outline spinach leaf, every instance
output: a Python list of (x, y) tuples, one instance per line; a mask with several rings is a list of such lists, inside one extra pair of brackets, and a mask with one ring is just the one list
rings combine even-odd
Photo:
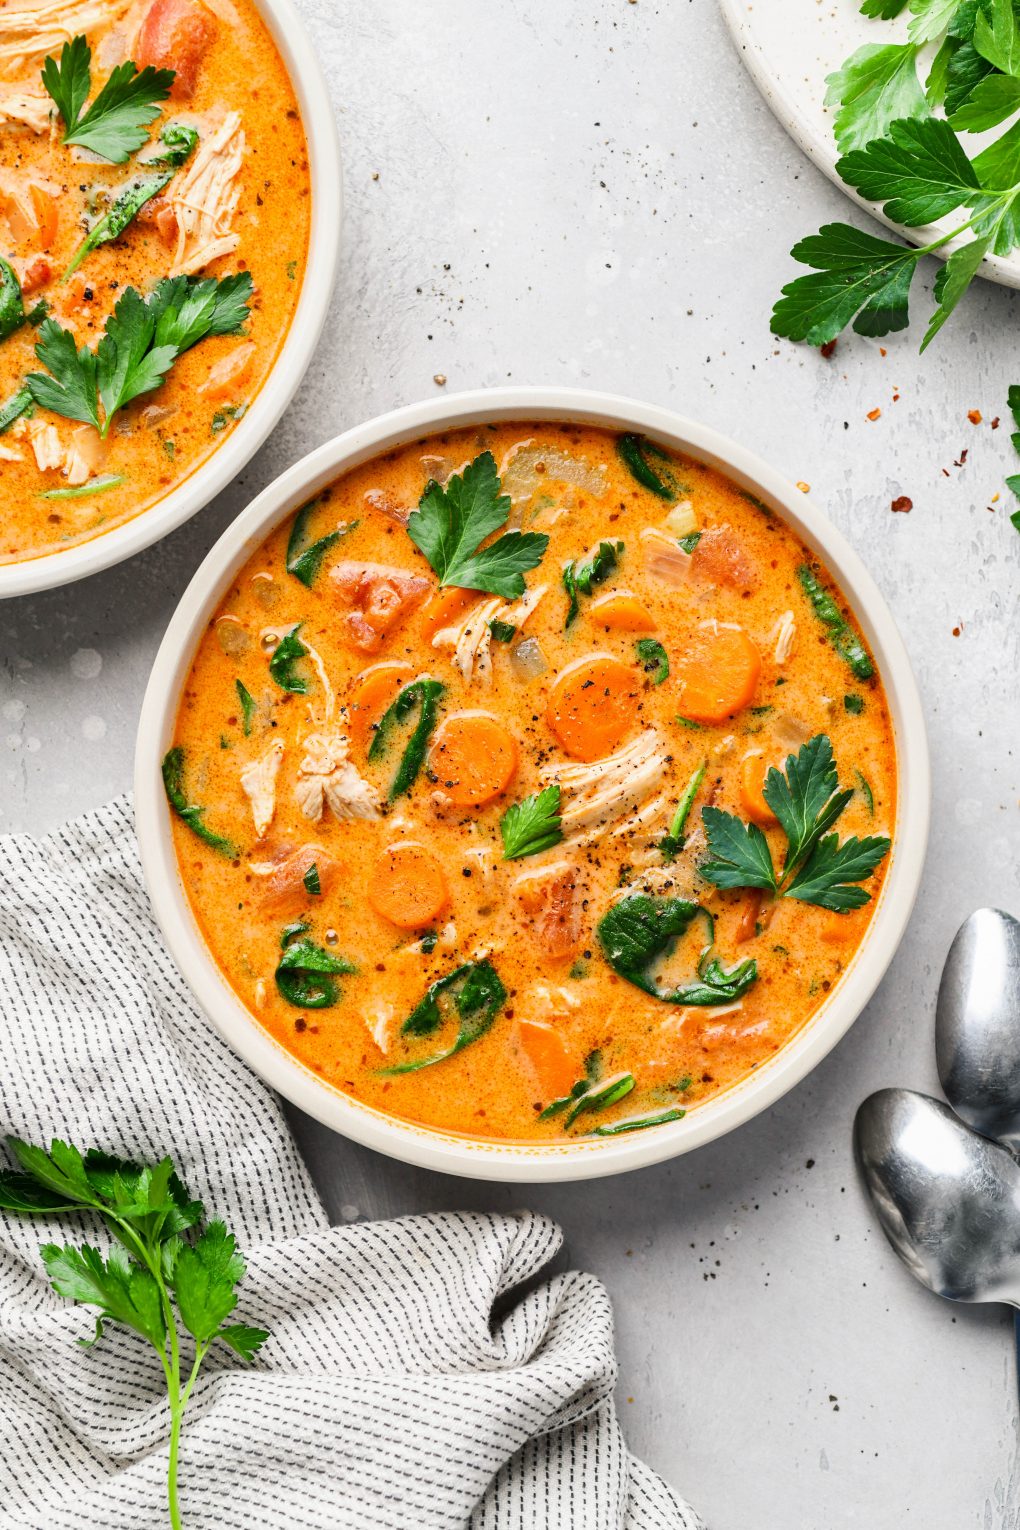
[(845, 618), (831, 595), (821, 584), (807, 564), (801, 564), (797, 571), (799, 582), (817, 618), (828, 631), (832, 645), (845, 661), (858, 679), (870, 679), (874, 674), (874, 665), (857, 633)]
[(31, 414), (35, 406), (31, 391), (27, 387), (23, 387), (0, 406), (0, 434), (7, 430), (18, 418)]
[(286, 568), (291, 574), (307, 587), (311, 588), (319, 572), (326, 553), (344, 536), (355, 529), (358, 521), (341, 530), (337, 528), (313, 542), (308, 541), (308, 522), (320, 502), (317, 497), (301, 507), (296, 513), (288, 541), (286, 556)]
[(181, 167), (190, 157), (199, 141), (199, 132), (193, 127), (178, 121), (169, 121), (163, 127), (159, 136), (159, 141), (164, 147), (164, 152), (138, 161), (146, 166), (161, 166), (175, 170)]
[(208, 828), (204, 822), (205, 808), (188, 802), (184, 786), (185, 752), (181, 746), (174, 746), (166, 754), (162, 763), (162, 776), (167, 799), (172, 809), (198, 837), (212, 848), (233, 859), (239, 852), (231, 841)]
[(235, 686), (242, 712), (242, 730), (245, 737), (250, 736), (254, 717), (259, 705), (240, 679), (236, 679)]
[(593, 1135), (606, 1137), (620, 1135), (682, 1119), (686, 1116), (686, 1110), (678, 1108), (668, 1108), (657, 1113), (644, 1117), (626, 1119), (615, 1123), (598, 1125), (593, 1128)]
[(458, 1020), (457, 1034), (451, 1045), (426, 1057), (397, 1064), (379, 1071), (384, 1076), (394, 1076), (416, 1071), (448, 1059), (481, 1037), (490, 1027), (507, 997), (506, 989), (490, 961), (486, 960), (464, 964), (432, 983), (401, 1027), (401, 1035), (416, 1038), (434, 1035), (444, 1021), (444, 1010), (439, 1000), (446, 995)]
[[(624, 434), (617, 442), (618, 455), (636, 481), (658, 497), (671, 502), (677, 502), (687, 491), (687, 487), (678, 480), (672, 470), (672, 459), (669, 454), (655, 443), (638, 434)], [(652, 457), (658, 465), (654, 468), (649, 461)]]
[(21, 286), (16, 273), (8, 261), (0, 257), (0, 341), (6, 339), (20, 327), (25, 318)]
[(693, 774), (684, 790), (670, 823), (668, 833), (659, 841), (657, 846), (667, 864), (671, 863), (683, 849), (685, 844), (684, 829), (692, 806), (707, 771), (707, 759)]
[(317, 866), (313, 861), (306, 871), (303, 877), (303, 885), (310, 896), (321, 897), (321, 881)]
[(650, 673), (654, 670), (651, 682), (656, 686), (661, 685), (670, 675), (670, 664), (666, 650), (658, 640), (650, 638), (641, 638), (635, 644), (636, 652), (646, 671)]
[(407, 719), (416, 707), (420, 707), (419, 719), (408, 740), (389, 791), (390, 801), (410, 791), (423, 764), (429, 739), (435, 726), (438, 703), (445, 690), (443, 684), (428, 677), (420, 677), (401, 689), (381, 719), (369, 747), (368, 758), (372, 762), (385, 756), (396, 727)]
[(568, 630), (580, 612), (580, 593), (591, 596), (594, 586), (606, 581), (616, 567), (626, 545), (621, 541), (614, 543), (602, 541), (596, 552), (588, 562), (579, 564), (573, 560), (563, 568), (562, 582), (568, 597), (568, 610), (563, 629)]
[(300, 938), (287, 943), (275, 973), (276, 985), (282, 997), (289, 1003), (299, 1008), (320, 1009), (332, 1007), (340, 996), (339, 986), (335, 980), (337, 976), (356, 972), (356, 967), (345, 958), (332, 955), (308, 939)]
[(497, 619), (493, 619), (487, 624), (494, 640), (504, 643), (512, 642), (517, 630), (516, 625)]
[(294, 665), (308, 654), (308, 650), (296, 635), (300, 628), (296, 628), (282, 639), (273, 653), (268, 665), (270, 677), (285, 691), (294, 694), (308, 694), (308, 681), (294, 672)]
[(668, 992), (661, 991), (649, 973), (652, 963), (668, 951), (674, 939), (685, 932), (696, 914), (703, 913), (712, 929), (711, 917), (693, 901), (636, 894), (611, 907), (598, 923), (596, 933), (607, 961), (619, 975), (653, 997), (672, 1004), (703, 1006), (716, 1006), (737, 999), (757, 980), (757, 963), (751, 958), (727, 970), (711, 954), (711, 942), (702, 954), (694, 980)]
[(155, 176), (139, 177), (131, 181), (120, 191), (107, 211), (93, 226), (84, 241), (79, 245), (61, 279), (65, 282), (78, 269), (90, 253), (100, 246), (119, 237), (143, 207), (169, 183), (173, 176), (174, 171), (166, 171)]

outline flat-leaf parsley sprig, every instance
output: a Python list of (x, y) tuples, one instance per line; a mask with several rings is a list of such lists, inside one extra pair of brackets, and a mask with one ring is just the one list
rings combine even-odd
[[(181, 1530), (177, 1473), (182, 1420), (202, 1362), (217, 1339), (249, 1363), (269, 1335), (264, 1329), (229, 1321), (237, 1303), (236, 1290), (246, 1266), (223, 1222), (205, 1222), (202, 1203), (192, 1198), (169, 1157), (147, 1167), (94, 1150), (85, 1153), (57, 1139), (47, 1150), (10, 1137), (8, 1143), (20, 1171), (0, 1171), (0, 1210), (36, 1216), (82, 1213), (98, 1217), (116, 1240), (107, 1253), (92, 1245), (42, 1244), (40, 1254), (50, 1282), (60, 1297), (98, 1309), (93, 1338), (78, 1342), (90, 1347), (102, 1339), (107, 1322), (119, 1323), (145, 1339), (157, 1351), (166, 1381), (171, 1420), (167, 1485), (170, 1525)], [(191, 1336), (191, 1359), (183, 1355), (185, 1333)]]
[(483, 546), (483, 542), (508, 521), (512, 500), (500, 494), (501, 484), (491, 452), (485, 451), (466, 467), (463, 474), (451, 476), (444, 487), (430, 479), (407, 525), (408, 535), (428, 560), (442, 585), (481, 590), (508, 599), (517, 599), (525, 592), (524, 573), (538, 566), (548, 546), (548, 537), (542, 533), (510, 531)]
[(786, 761), (785, 774), (772, 766), (767, 775), (762, 794), (786, 836), (787, 847), (781, 871), (777, 874), (767, 839), (759, 827), (709, 805), (702, 810), (710, 856), (698, 869), (705, 879), (724, 889), (760, 889), (777, 898), (788, 897), (844, 914), (869, 902), (871, 896), (858, 885), (873, 874), (891, 846), (886, 836), (852, 837), (842, 842), (831, 830), (854, 795), (853, 789), (840, 789), (829, 736), (822, 734), (814, 736)]
[(42, 322), (35, 351), (48, 373), (30, 373), (25, 382), (35, 403), (63, 417), (92, 425), (105, 437), (117, 412), (138, 396), (158, 388), (178, 357), (207, 336), (238, 333), (248, 316), (253, 287), (250, 274), (245, 272), (221, 278), (166, 277), (146, 299), (133, 287), (125, 288), (107, 322), (96, 350), (77, 346), (74, 334), (49, 317)]
[(50, 55), (43, 61), (42, 83), (57, 107), (64, 124), (63, 143), (86, 148), (112, 163), (123, 163), (149, 140), (148, 125), (158, 116), (174, 82), (175, 70), (145, 66), (140, 72), (130, 59), (118, 64), (92, 102), (86, 106), (91, 87), (91, 52), (85, 35), (79, 35), (64, 44), (59, 59)]
[[(836, 167), (843, 180), (869, 202), (880, 203), (890, 221), (918, 231), (962, 208), (970, 214), (952, 229), (913, 248), (863, 232), (847, 224), (830, 224), (795, 246), (791, 255), (815, 271), (786, 285), (772, 315), (773, 333), (819, 346), (831, 341), (851, 323), (857, 333), (877, 337), (907, 327), (910, 284), (920, 259), (971, 233), (973, 237), (952, 253), (934, 283), (936, 306), (920, 348), (927, 347), (966, 291), (987, 254), (1007, 255), (1020, 244), (1020, 121), (970, 159), (958, 134), (987, 131), (1020, 110), (1020, 23), (1011, 0), (910, 0), (909, 40), (903, 44), (865, 45), (828, 78), (827, 106), (835, 108), (834, 135), (843, 154)], [(889, 20), (905, 9), (907, 0), (864, 0), (863, 14)], [(934, 43), (938, 47), (923, 87), (917, 72), (921, 47)], [(931, 115), (944, 108), (945, 118)]]

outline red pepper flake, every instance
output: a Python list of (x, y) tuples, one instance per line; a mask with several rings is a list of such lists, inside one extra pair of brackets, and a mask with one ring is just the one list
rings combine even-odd
[(941, 471), (944, 477), (950, 477), (950, 473), (947, 469), (943, 468)]
[(976, 426), (982, 423), (982, 415), (980, 410), (976, 409), (972, 409), (967, 412), (967, 417), (971, 424)]
[(991, 420), (990, 424), (990, 428), (994, 430), (998, 429), (1000, 424), (1000, 418), (997, 416)]
[(823, 358), (829, 360), (833, 355), (837, 347), (837, 340), (833, 339), (821, 345), (820, 349), (820, 353)]
[(867, 413), (866, 419), (870, 421), (876, 421), (881, 415), (881, 408), (876, 408)]
[(891, 505), (892, 512), (897, 513), (903, 513), (910, 512), (913, 508), (913, 500), (904, 494), (893, 499)]
[(892, 396), (892, 401), (897, 403), (900, 399), (900, 395), (899, 392), (894, 392)]
[(881, 357), (887, 357), (887, 349), (883, 347), (879, 347)]
[(959, 624), (952, 629), (952, 634), (954, 637), (958, 637), (962, 634), (963, 628), (962, 620)]
[(964, 467), (966, 463), (968, 455), (968, 447), (961, 450), (960, 458), (954, 460), (954, 466), (958, 468)]

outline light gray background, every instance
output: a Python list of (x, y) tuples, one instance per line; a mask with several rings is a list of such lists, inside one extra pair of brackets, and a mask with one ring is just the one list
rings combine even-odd
[[(175, 602), (214, 538), (257, 490), (327, 436), (396, 405), (435, 394), (434, 373), (446, 373), (448, 390), (515, 381), (585, 384), (667, 404), (738, 437), (812, 492), (865, 558), (899, 619), (924, 697), (934, 765), (933, 835), (919, 907), (889, 975), (855, 1029), (812, 1077), (765, 1117), (699, 1154), (622, 1180), (548, 1189), (494, 1188), (413, 1171), (306, 1126), (317, 1174), (336, 1217), (378, 1217), (430, 1208), (535, 1206), (561, 1219), (572, 1260), (599, 1273), (614, 1298), (619, 1337), (621, 1409), (630, 1444), (698, 1504), (712, 1530), (905, 1530), (999, 1530), (1020, 1525), (1016, 1382), (1006, 1315), (950, 1309), (922, 1291), (894, 1262), (862, 1200), (850, 1157), (850, 1123), (857, 1101), (879, 1084), (935, 1085), (931, 1040), (934, 989), (950, 936), (971, 908), (994, 902), (1018, 912), (1017, 598), (1020, 539), (1008, 523), (1009, 495), (987, 508), (1015, 463), (1006, 426), (989, 430), (1019, 372), (1014, 295), (979, 283), (926, 358), (917, 358), (920, 328), (887, 344), (842, 341), (833, 360), (770, 338), (767, 320), (795, 239), (832, 217), (865, 221), (786, 139), (743, 72), (711, 0), (299, 0), (330, 78), (343, 138), (347, 196), (342, 272), (324, 338), (296, 403), (270, 443), (228, 493), (158, 548), (88, 583), (0, 607), (0, 829), (40, 831), (129, 787), (135, 719), (154, 651)], [(918, 322), (926, 316), (932, 265), (914, 301)], [(913, 513), (892, 515), (891, 498), (907, 493)]]

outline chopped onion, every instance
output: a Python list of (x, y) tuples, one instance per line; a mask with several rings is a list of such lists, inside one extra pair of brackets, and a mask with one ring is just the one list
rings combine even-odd
[(671, 533), (677, 537), (689, 536), (700, 528), (693, 504), (688, 498), (681, 501), (671, 509), (665, 520), (665, 525)]
[(533, 679), (545, 673), (549, 667), (547, 658), (537, 638), (529, 637), (523, 639), (514, 646), (510, 654), (510, 665), (519, 679)]
[(258, 602), (264, 609), (269, 610), (276, 606), (280, 597), (280, 588), (272, 575), (266, 572), (260, 572), (253, 576), (251, 582), (253, 593)]
[(510, 495), (512, 499), (526, 499), (545, 488), (550, 480), (568, 483), (600, 498), (606, 491), (607, 467), (603, 464), (593, 465), (585, 459), (573, 456), (559, 449), (541, 446), (531, 439), (512, 448), (504, 461), (501, 474), (503, 492)]

